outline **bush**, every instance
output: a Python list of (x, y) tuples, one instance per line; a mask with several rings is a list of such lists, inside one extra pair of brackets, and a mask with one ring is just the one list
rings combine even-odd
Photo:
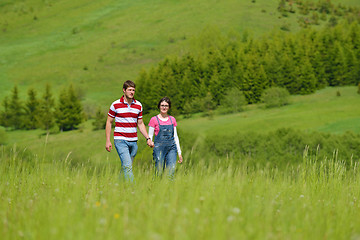
[(281, 27), (280, 28), (281, 30), (286, 31), (290, 31), (290, 25), (287, 23), (283, 23)]
[(286, 105), (290, 103), (290, 95), (287, 89), (278, 87), (273, 87), (264, 91), (261, 98), (267, 108), (278, 107)]
[(107, 113), (103, 111), (99, 108), (98, 109), (95, 115), (94, 120), (92, 124), (93, 126), (93, 130), (100, 130), (105, 129), (106, 125), (107, 117)]
[(220, 112), (223, 113), (234, 113), (243, 111), (243, 107), (247, 104), (245, 97), (242, 91), (241, 91), (237, 88), (231, 88), (233, 89), (229, 90), (221, 102)]

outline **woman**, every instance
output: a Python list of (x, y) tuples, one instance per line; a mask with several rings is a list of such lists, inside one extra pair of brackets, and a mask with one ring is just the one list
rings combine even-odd
[(175, 170), (177, 154), (178, 152), (179, 158), (178, 162), (182, 163), (183, 160), (180, 147), (179, 140), (176, 129), (177, 124), (175, 118), (168, 115), (168, 111), (171, 107), (171, 102), (168, 97), (164, 97), (159, 101), (158, 106), (160, 112), (157, 116), (152, 117), (149, 123), (149, 136), (151, 140), (155, 132), (153, 155), (153, 158), (155, 162), (155, 175), (162, 175), (163, 170), (167, 170), (170, 178), (173, 178)]

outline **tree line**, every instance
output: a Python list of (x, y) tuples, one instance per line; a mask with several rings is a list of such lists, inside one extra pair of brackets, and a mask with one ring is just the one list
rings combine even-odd
[(2, 109), (0, 112), (0, 125), (6, 128), (15, 130), (22, 129), (28, 130), (40, 128), (49, 131), (54, 127), (58, 127), (60, 131), (64, 131), (77, 129), (79, 125), (85, 118), (83, 111), (83, 107), (79, 97), (72, 84), (68, 88), (64, 88), (60, 93), (56, 102), (51, 90), (51, 86), (47, 84), (41, 99), (38, 98), (36, 90), (32, 88), (28, 89), (27, 98), (25, 102), (20, 99), (19, 94), (18, 87), (15, 85), (10, 96), (5, 97), (2, 103)]
[(148, 70), (142, 70), (136, 81), (138, 90), (137, 97), (144, 105), (145, 113), (157, 108), (157, 100), (164, 96), (169, 96), (172, 100), (172, 110), (183, 115), (201, 111), (198, 106), (209, 106), (212, 110), (223, 104), (223, 99), (233, 93), (230, 89), (234, 90), (243, 95), (249, 104), (261, 102), (263, 90), (273, 87), (286, 88), (290, 94), (309, 94), (327, 86), (357, 85), (360, 81), (360, 29), (358, 21), (350, 23), (345, 22), (334, 27), (327, 27), (321, 30), (305, 29), (295, 34), (280, 32), (273, 32), (260, 38), (254, 39), (246, 33), (242, 35), (231, 33), (225, 36), (218, 29), (208, 28), (201, 34), (191, 50), (181, 56), (167, 57), (156, 66)]

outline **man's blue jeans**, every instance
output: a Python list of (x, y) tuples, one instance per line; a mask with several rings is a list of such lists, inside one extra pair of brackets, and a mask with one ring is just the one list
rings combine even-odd
[(135, 141), (129, 141), (117, 139), (114, 139), (114, 144), (121, 161), (122, 171), (124, 175), (125, 180), (128, 181), (133, 182), (134, 178), (133, 172), (132, 169), (132, 165), (134, 158), (136, 155), (138, 149), (137, 142)]

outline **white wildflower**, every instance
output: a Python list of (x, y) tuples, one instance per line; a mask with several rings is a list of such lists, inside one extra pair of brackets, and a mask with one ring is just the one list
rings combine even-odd
[(200, 212), (200, 209), (198, 208), (194, 208), (194, 212), (197, 214), (201, 213)]
[(234, 216), (231, 215), (227, 217), (227, 222), (231, 222), (235, 219)]
[(106, 220), (105, 218), (100, 218), (99, 221), (100, 226), (101, 225), (105, 225), (107, 221)]
[(232, 209), (232, 212), (235, 214), (239, 214), (240, 213), (240, 209), (235, 207)]

